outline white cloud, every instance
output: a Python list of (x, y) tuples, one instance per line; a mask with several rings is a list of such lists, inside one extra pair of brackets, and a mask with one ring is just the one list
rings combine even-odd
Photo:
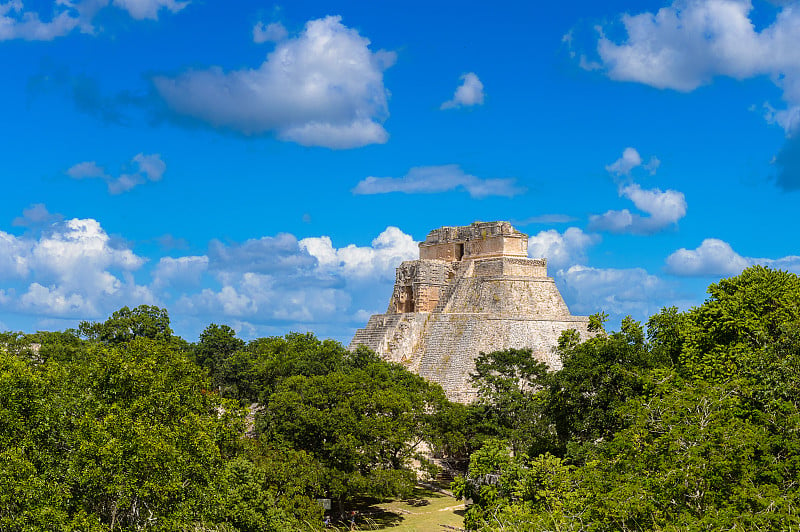
[(77, 179), (94, 178), (100, 178), (104, 179), (111, 178), (105, 172), (103, 168), (97, 165), (96, 161), (89, 161), (76, 164), (66, 171), (70, 177)]
[(287, 30), (281, 23), (277, 22), (271, 23), (266, 25), (262, 22), (258, 22), (252, 30), (253, 38), (254, 43), (272, 42), (278, 42), (287, 38), (288, 34)]
[(71, 10), (57, 8), (58, 4), (54, 4), (54, 12), (51, 20), (47, 22), (40, 20), (38, 12), (32, 11), (26, 11), (21, 0), (12, 0), (0, 5), (0, 41), (5, 40), (20, 39), (32, 41), (49, 41), (68, 34), (79, 25), (80, 20)]
[[(0, 231), (0, 304), (5, 312), (72, 320), (101, 318), (124, 305), (167, 304), (174, 320), (193, 323), (208, 319), (245, 321), (259, 327), (279, 327), (306, 328), (340, 333), (342, 328), (363, 324), (364, 309), (373, 309), (376, 301), (385, 303), (390, 296), (396, 268), (402, 261), (418, 258), (418, 242), (396, 227), (387, 227), (367, 245), (348, 244), (335, 247), (330, 236), (307, 237), (299, 241), (294, 235), (284, 233), (240, 242), (210, 241), (207, 253), (156, 259), (148, 271), (144, 271), (147, 259), (138, 255), (126, 244), (114, 240), (96, 220), (74, 218), (18, 236)], [(147, 276), (152, 280), (148, 285), (137, 283), (135, 276)]]
[(130, 249), (113, 245), (111, 239), (95, 219), (71, 219), (51, 226), (37, 237), (25, 236), (20, 238), (0, 231), (0, 277), (18, 282), (32, 280), (18, 300), (5, 302), (21, 311), (50, 316), (90, 317), (126, 304), (139, 303), (152, 303), (155, 299), (148, 289), (135, 283), (131, 274), (145, 264), (145, 259), (134, 254)]
[(628, 147), (624, 149), (622, 156), (613, 163), (604, 167), (608, 172), (617, 176), (629, 176), (632, 170), (641, 166), (653, 176), (660, 165), (660, 160), (652, 155), (648, 163), (643, 165), (643, 161), (636, 148)]
[(694, 250), (689, 250), (682, 248), (674, 252), (666, 259), (667, 271), (674, 274), (685, 276), (708, 275), (720, 275), (725, 276), (736, 275), (749, 266), (749, 262), (733, 250), (727, 242), (718, 239), (710, 238), (704, 240), (700, 246)]
[(222, 272), (246, 272), (269, 273), (285, 275), (300, 274), (311, 271), (315, 264), (314, 258), (310, 256), (302, 250), (295, 236), (287, 233), (280, 233), (273, 237), (263, 237), (259, 239), (251, 239), (241, 243), (232, 243), (226, 244), (216, 240), (210, 241), (208, 252), (210, 270)]
[(414, 193), (437, 193), (462, 188), (466, 190), (472, 198), (481, 198), (489, 196), (502, 196), (511, 197), (523, 193), (526, 189), (516, 185), (516, 180), (512, 178), (488, 179), (482, 179), (466, 173), (456, 164), (436, 166), (414, 167), (402, 178), (382, 177), (368, 177), (358, 183), (353, 190), (353, 194), (380, 194), (393, 192)]
[(375, 298), (386, 298), (390, 295), (395, 269), (401, 261), (418, 258), (418, 246), (411, 236), (394, 227), (388, 227), (367, 246), (347, 245), (336, 249), (329, 236), (309, 237), (298, 241), (295, 236), (285, 233), (238, 243), (210, 242), (208, 255), (164, 260), (156, 269), (153, 287), (167, 287), (172, 279), (182, 277), (187, 269), (194, 275), (200, 273), (202, 283), (207, 285), (211, 276), (218, 287), (204, 289), (193, 293), (186, 291), (177, 300), (176, 307), (181, 313), (193, 315), (220, 315), (261, 325), (276, 321), (292, 322), (296, 327), (301, 324), (361, 323), (359, 311), (373, 303)]
[(642, 160), (637, 150), (628, 146), (623, 152), (622, 156), (613, 163), (605, 167), (608, 172), (619, 175), (629, 175), (632, 169), (641, 165), (642, 164)]
[(476, 74), (472, 72), (461, 75), (462, 84), (458, 86), (452, 99), (442, 103), (440, 109), (447, 109), (479, 105), (484, 104), (484, 86)]
[(46, 287), (38, 283), (32, 283), (26, 293), (21, 296), (20, 301), (21, 307), (29, 311), (43, 313), (47, 315), (66, 316), (94, 315), (98, 310), (92, 305), (80, 294), (67, 292), (62, 288), (54, 286)]
[(762, 258), (752, 258), (748, 259), (754, 264), (758, 264), (775, 269), (779, 269), (791, 272), (800, 275), (800, 256), (796, 256), (788, 256), (776, 259)]
[(336, 149), (347, 149), (376, 143), (381, 144), (388, 140), (388, 135), (382, 125), (371, 119), (356, 119), (348, 123), (342, 124), (323, 122), (311, 122), (296, 126), (287, 127), (278, 133), (280, 139), (297, 143), (304, 146), (321, 146)]
[(249, 297), (237, 293), (233, 286), (223, 286), (217, 293), (210, 289), (204, 289), (199, 295), (191, 296), (184, 296), (178, 303), (179, 309), (193, 313), (221, 313), (227, 316), (233, 316), (237, 317), (256, 314), (258, 308)]
[(200, 284), (201, 277), (208, 269), (208, 264), (209, 260), (207, 256), (186, 256), (177, 258), (167, 257), (162, 257), (154, 269), (152, 274), (154, 279), (153, 285), (157, 287), (172, 286), (192, 286)]
[(572, 227), (561, 233), (555, 230), (540, 231), (537, 235), (528, 238), (528, 255), (533, 258), (547, 258), (549, 268), (558, 269), (586, 261), (586, 249), (600, 241), (599, 235), (584, 233), (580, 228)]
[(161, 180), (166, 169), (166, 165), (161, 159), (160, 154), (153, 154), (147, 155), (140, 153), (133, 158), (131, 162), (138, 169), (131, 173), (124, 173), (115, 178), (108, 173), (94, 161), (78, 163), (67, 170), (67, 175), (75, 179), (99, 178), (105, 181), (110, 194), (120, 194), (148, 181), (156, 182)]
[(345, 316), (350, 301), (347, 292), (338, 289), (287, 283), (285, 279), (267, 275), (248, 272), (229, 280), (219, 291), (205, 289), (198, 294), (184, 296), (178, 303), (178, 309), (193, 314), (221, 314), (227, 317), (246, 318), (255, 323), (263, 323), (276, 320), (306, 322), (335, 318), (336, 313)]
[(647, 170), (650, 175), (655, 175), (655, 174), (660, 166), (661, 162), (657, 157), (651, 156), (649, 162), (642, 167)]
[(159, 246), (164, 250), (179, 250), (186, 249), (190, 246), (188, 242), (185, 238), (176, 237), (169, 233), (167, 233), (155, 239)]
[(771, 24), (758, 31), (749, 15), (753, 8), (750, 0), (676, 0), (673, 4), (654, 13), (647, 12), (636, 15), (622, 14), (622, 22), (627, 34), (626, 40), (617, 43), (605, 36), (602, 29), (597, 48), (603, 68), (612, 79), (639, 82), (659, 88), (689, 91), (711, 82), (714, 77), (721, 76), (743, 79), (759, 76), (767, 76), (782, 89), (788, 108), (771, 115), (790, 133), (797, 123), (791, 117), (796, 117), (800, 108), (800, 11), (796, 3), (782, 7)]
[(342, 24), (339, 16), (330, 16), (323, 19), (309, 21), (300, 36), (280, 41), (259, 68), (225, 72), (217, 66), (207, 70), (190, 70), (174, 78), (158, 75), (153, 81), (158, 92), (172, 110), (179, 114), (192, 117), (216, 127), (229, 129), (249, 135), (273, 132), (280, 138), (308, 145), (336, 148), (351, 148), (374, 143), (385, 143), (389, 136), (381, 124), (388, 115), (387, 92), (383, 84), (383, 71), (394, 63), (394, 53), (372, 52), (369, 48), (370, 41)]
[(138, 20), (145, 19), (157, 20), (159, 11), (163, 8), (175, 13), (186, 7), (191, 2), (187, 1), (163, 0), (113, 0), (114, 5), (127, 11), (133, 18)]
[(641, 320), (645, 319), (673, 299), (674, 295), (671, 288), (661, 279), (640, 268), (624, 269), (605, 269), (576, 265), (564, 270), (560, 270), (557, 274), (558, 281), (562, 284), (564, 297), (570, 302), (570, 307), (573, 312), (586, 314), (603, 311), (617, 317), (629, 315)]
[(166, 169), (166, 164), (161, 159), (159, 154), (144, 155), (143, 153), (139, 153), (132, 159), (139, 166), (139, 172), (151, 181), (159, 181), (161, 180)]
[(110, 238), (97, 221), (92, 219), (71, 219), (56, 227), (33, 244), (29, 260), (30, 268), (69, 287), (78, 289), (86, 285), (91, 285), (107, 293), (113, 293), (120, 281), (105, 270), (111, 267), (129, 271), (136, 270), (144, 264), (145, 260), (126, 248), (118, 248), (111, 246)]
[(709, 238), (704, 240), (699, 247), (693, 250), (682, 248), (669, 255), (666, 260), (666, 271), (675, 275), (684, 276), (728, 276), (737, 275), (747, 267), (757, 264), (790, 271), (800, 273), (800, 256), (789, 256), (777, 259), (744, 257), (733, 250), (729, 243), (719, 239)]
[(31, 242), (18, 238), (11, 234), (0, 231), (0, 279), (8, 279), (14, 277), (24, 277), (28, 272), (28, 262), (32, 245)]
[(678, 191), (670, 190), (662, 192), (659, 188), (644, 190), (636, 183), (622, 188), (621, 195), (631, 200), (638, 209), (651, 215), (652, 222), (658, 228), (675, 223), (680, 219), (685, 216), (687, 207), (684, 195)]
[(12, 222), (12, 226), (35, 227), (41, 226), (60, 221), (64, 218), (62, 215), (55, 213), (50, 213), (44, 204), (32, 204), (29, 208), (23, 210), (23, 215), (20, 217), (16, 217)]
[(419, 257), (418, 243), (413, 238), (396, 227), (388, 227), (374, 239), (369, 247), (361, 247), (351, 244), (341, 248), (334, 248), (329, 236), (304, 238), (299, 243), (300, 248), (304, 250), (317, 259), (320, 271), (336, 273), (350, 279), (359, 279), (394, 278), (394, 270), (403, 260), (413, 260)]
[(684, 194), (675, 190), (643, 189), (636, 183), (620, 187), (620, 196), (631, 200), (638, 209), (650, 216), (645, 217), (638, 214), (632, 214), (627, 208), (619, 211), (610, 210), (603, 214), (590, 216), (589, 229), (599, 231), (607, 231), (615, 233), (653, 234), (675, 224), (686, 215), (687, 205)]
[(777, 110), (767, 103), (764, 105), (765, 113), (765, 119), (770, 123), (776, 123), (784, 129), (788, 134), (793, 134), (800, 130), (800, 105), (791, 106), (786, 109), (781, 110)]
[[(51, 4), (52, 12), (50, 21), (42, 21), (38, 12), (26, 9), (22, 0), (11, 0), (0, 4), (0, 41), (18, 39), (33, 41), (50, 41), (69, 34), (77, 27), (84, 33), (95, 33), (91, 21), (98, 12), (109, 5), (109, 0), (84, 0), (80, 1), (64, 0), (56, 0)], [(112, 4), (126, 11), (135, 19), (157, 19), (159, 11), (164, 8), (174, 13), (188, 5), (189, 1), (180, 2), (173, 0), (114, 0)]]

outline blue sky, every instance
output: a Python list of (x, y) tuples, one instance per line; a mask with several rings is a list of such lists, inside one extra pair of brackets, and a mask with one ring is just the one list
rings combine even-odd
[(209, 322), (230, 324), (245, 338), (305, 330), (346, 342), (371, 314), (385, 311), (398, 262), (417, 257), (416, 243), (435, 227), (507, 219), (529, 235), (531, 256), (544, 256), (573, 314), (609, 313), (614, 327), (626, 313), (640, 320), (670, 304), (685, 309), (704, 301), (706, 285), (757, 263), (800, 273), (797, 210), (800, 191), (800, 2), (752, 2), (732, 0), (576, 2), (569, 5), (523, 2), (327, 2), (296, 0), (288, 3), (155, 0), (0, 1), (0, 114), (3, 199), (0, 203), (0, 330), (61, 330), (84, 320), (101, 320), (123, 305), (154, 304), (168, 308), (175, 332), (193, 341)]

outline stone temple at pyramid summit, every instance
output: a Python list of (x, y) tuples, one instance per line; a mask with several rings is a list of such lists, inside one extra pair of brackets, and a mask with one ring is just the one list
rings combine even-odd
[(372, 349), (385, 359), (400, 363), (427, 379), (441, 384), (450, 399), (467, 403), (475, 399), (475, 391), (468, 380), (474, 370), (474, 361), (480, 353), (510, 348), (530, 348), (535, 358), (557, 370), (562, 365), (554, 349), (561, 332), (574, 328), (584, 340), (588, 337), (588, 317), (571, 315), (552, 278), (547, 277), (546, 258), (528, 259), (528, 236), (513, 228), (509, 222), (475, 222), (468, 226), (435, 228), (420, 245), (420, 260), (404, 261), (397, 269), (395, 285), (386, 314), (372, 315), (365, 328), (357, 330), (348, 348), (353, 349), (362, 344)]

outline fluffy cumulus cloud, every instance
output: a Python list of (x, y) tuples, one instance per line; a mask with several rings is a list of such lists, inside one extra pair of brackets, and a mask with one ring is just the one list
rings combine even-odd
[(525, 191), (524, 187), (518, 186), (514, 178), (501, 178), (483, 179), (466, 173), (457, 165), (448, 165), (417, 167), (411, 168), (407, 174), (401, 178), (385, 177), (368, 177), (358, 183), (353, 190), (353, 194), (381, 194), (393, 192), (400, 192), (409, 194), (420, 193), (438, 193), (458, 189), (464, 189), (474, 198), (483, 198), (489, 196), (499, 196), (512, 197)]
[(204, 288), (200, 293), (184, 295), (176, 304), (177, 311), (192, 314), (222, 316), (226, 318), (244, 318), (250, 323), (262, 324), (279, 320), (306, 323), (312, 323), (339, 313), (345, 315), (349, 302), (348, 294), (344, 290), (310, 284), (303, 286), (292, 283), (287, 283), (285, 279), (271, 275), (248, 272), (243, 274), (226, 278), (222, 287), (218, 289)]
[(475, 73), (470, 72), (461, 76), (462, 83), (457, 88), (452, 99), (441, 104), (441, 110), (463, 107), (467, 107), (484, 104), (484, 88), (483, 84)]
[(359, 280), (394, 279), (395, 268), (403, 261), (417, 259), (419, 255), (418, 243), (413, 238), (396, 227), (389, 227), (375, 238), (369, 247), (351, 244), (338, 249), (334, 247), (330, 238), (326, 236), (306, 238), (299, 242), (300, 247), (317, 259), (320, 271), (335, 273), (349, 279)]
[(369, 49), (370, 41), (342, 24), (339, 16), (330, 16), (322, 19), (308, 21), (300, 35), (280, 41), (258, 68), (225, 72), (217, 66), (206, 70), (190, 70), (176, 77), (156, 76), (153, 81), (157, 92), (175, 113), (193, 118), (213, 126), (251, 135), (273, 132), (281, 139), (311, 146), (323, 146), (331, 148), (350, 148), (387, 141), (388, 134), (381, 124), (388, 116), (387, 92), (383, 83), (383, 72), (394, 62), (395, 54), (383, 51), (373, 52)]
[[(135, 253), (130, 245), (110, 236), (96, 220), (75, 218), (35, 227), (20, 237), (0, 230), (0, 312), (11, 315), (73, 320), (102, 319), (124, 305), (152, 304), (167, 307), (174, 322), (208, 324), (210, 320), (232, 324), (253, 334), (277, 334), (287, 329), (300, 330), (311, 328), (323, 334), (362, 325), (368, 315), (385, 310), (374, 306), (385, 304), (391, 292), (396, 268), (401, 261), (418, 258), (418, 242), (396, 227), (388, 227), (366, 245), (346, 244), (336, 246), (328, 235), (301, 238), (285, 233), (237, 242), (210, 241), (206, 253), (145, 258)], [(33, 218), (47, 212), (43, 206), (34, 210)]]
[(683, 193), (674, 190), (644, 189), (636, 183), (620, 187), (620, 196), (631, 200), (638, 209), (649, 216), (644, 216), (631, 212), (627, 209), (617, 210), (610, 210), (601, 215), (591, 215), (589, 229), (599, 231), (606, 231), (616, 233), (652, 234), (674, 225), (685, 216), (687, 209), (687, 204)]
[[(0, 231), (0, 278), (16, 288), (8, 291), (3, 306), (13, 310), (46, 316), (67, 317), (95, 317), (124, 304), (151, 303), (155, 300), (149, 289), (135, 283), (132, 273), (141, 268), (146, 260), (125, 247), (117, 246), (97, 221), (92, 219), (72, 219), (55, 223), (37, 235), (17, 237)], [(19, 296), (8, 296), (12, 291)]]
[(774, 21), (758, 31), (751, 17), (753, 6), (750, 0), (677, 0), (654, 13), (624, 14), (621, 18), (627, 37), (618, 43), (605, 35), (602, 29), (598, 42), (599, 64), (581, 59), (586, 68), (602, 67), (612, 79), (637, 82), (660, 88), (691, 91), (718, 76), (726, 76), (738, 79), (766, 76), (781, 88), (787, 105), (785, 109), (770, 112), (768, 118), (778, 123), (789, 133), (795, 131), (800, 123), (800, 13), (796, 3), (787, 4), (779, 10)]
[(284, 234), (236, 243), (211, 242), (207, 256), (163, 259), (156, 269), (154, 285), (169, 286), (177, 279), (193, 275), (200, 283), (213, 284), (194, 291), (185, 288), (176, 299), (175, 306), (179, 312), (198, 316), (219, 315), (251, 325), (282, 321), (306, 325), (325, 322), (340, 322), (361, 324), (363, 316), (376, 311), (372, 307), (375, 300), (388, 298), (394, 278), (394, 270), (401, 261), (418, 257), (418, 246), (411, 236), (394, 227), (388, 227), (367, 246), (347, 245), (337, 248), (329, 236), (309, 237), (298, 241), (293, 235)]
[(777, 259), (744, 257), (734, 251), (730, 244), (720, 239), (709, 238), (702, 241), (700, 246), (693, 250), (682, 248), (669, 255), (666, 260), (666, 271), (675, 275), (684, 276), (728, 276), (737, 275), (744, 269), (752, 265), (759, 264), (770, 267), (800, 273), (800, 256), (789, 256)]
[(631, 182), (631, 174), (635, 168), (641, 167), (653, 175), (661, 163), (656, 157), (652, 157), (648, 163), (643, 165), (641, 156), (635, 148), (628, 147), (623, 152), (622, 156), (614, 162), (606, 166), (606, 170), (619, 181), (618, 190), (620, 196), (632, 201), (636, 208), (649, 216), (633, 213), (628, 209), (610, 210), (603, 214), (590, 216), (589, 230), (606, 231), (615, 233), (652, 234), (674, 225), (686, 215), (687, 205), (684, 194), (676, 190), (644, 189), (639, 185)]
[(185, 287), (196, 286), (200, 284), (202, 275), (208, 270), (208, 264), (209, 260), (207, 256), (185, 256), (177, 258), (167, 257), (162, 257), (152, 272), (153, 278), (153, 286), (158, 288), (170, 286)]
[(28, 272), (28, 261), (33, 243), (27, 240), (22, 239), (6, 232), (0, 231), (0, 279), (7, 279), (16, 277), (21, 278), (25, 276)]
[(557, 279), (562, 289), (563, 294), (573, 312), (585, 314), (603, 311), (618, 319), (626, 315), (630, 315), (639, 320), (645, 319), (666, 304), (671, 304), (675, 296), (671, 287), (665, 281), (641, 268), (621, 269), (610, 269), (596, 268), (580, 265), (574, 265), (567, 269), (557, 272)]
[(561, 233), (555, 230), (547, 230), (530, 237), (528, 243), (528, 255), (533, 258), (547, 258), (549, 267), (555, 270), (572, 265), (586, 263), (586, 249), (600, 241), (600, 236), (583, 232), (580, 228), (572, 227)]
[[(44, 2), (49, 9), (43, 10), (48, 13), (44, 20), (39, 11), (27, 8), (22, 0), (11, 0), (0, 4), (0, 41), (18, 39), (33, 41), (48, 41), (67, 35), (77, 28), (84, 33), (94, 33), (95, 29), (92, 24), (92, 20), (99, 11), (109, 5), (109, 0), (56, 0), (52, 2)], [(113, 5), (126, 11), (133, 19), (157, 19), (160, 11), (164, 9), (174, 12), (181, 11), (190, 1), (160, 0), (113, 0)]]
[(75, 179), (100, 179), (106, 182), (110, 194), (120, 194), (149, 181), (156, 182), (161, 180), (166, 169), (166, 165), (158, 154), (147, 155), (140, 153), (132, 159), (129, 167), (132, 171), (121, 174), (117, 177), (110, 175), (94, 161), (78, 163), (67, 170), (67, 175)]
[(543, 231), (529, 238), (529, 256), (533, 258), (547, 257), (549, 274), (554, 277), (571, 311), (576, 314), (590, 314), (601, 311), (610, 314), (612, 326), (628, 314), (642, 321), (663, 306), (679, 303), (670, 284), (641, 268), (621, 269), (591, 267), (586, 264), (586, 250), (600, 241), (599, 235), (585, 233), (580, 228), (570, 227), (562, 233), (552, 230)]

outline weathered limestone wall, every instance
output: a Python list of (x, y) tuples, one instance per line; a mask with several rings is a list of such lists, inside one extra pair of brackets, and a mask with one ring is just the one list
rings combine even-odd
[(359, 329), (350, 343), (350, 350), (363, 343), (388, 360), (401, 363), (429, 380), (440, 383), (452, 400), (469, 402), (476, 397), (468, 376), (474, 369), (474, 361), (480, 353), (509, 348), (530, 348), (535, 358), (558, 370), (562, 365), (553, 349), (561, 332), (575, 328), (583, 339), (588, 337), (588, 318), (571, 315), (552, 278), (547, 277), (546, 259), (529, 259), (518, 256), (521, 249), (527, 250), (527, 236), (514, 230), (507, 222), (475, 223), (466, 227), (446, 227), (432, 231), (420, 247), (421, 256), (449, 249), (444, 246), (466, 246), (473, 237), (478, 242), (493, 242), (489, 250), (483, 246), (477, 258), (443, 259), (424, 259), (403, 262), (397, 270), (396, 284), (386, 314), (372, 316), (364, 329)]
[(387, 313), (402, 312), (428, 312), (433, 310), (437, 305), (448, 284), (454, 276), (454, 269), (451, 263), (443, 260), (419, 260), (415, 261), (405, 261), (397, 268), (395, 285)]
[(562, 363), (552, 350), (562, 331), (572, 328), (585, 331), (586, 324), (581, 321), (526, 320), (476, 315), (441, 314), (429, 316), (427, 327), (429, 340), (417, 357), (409, 357), (409, 368), (429, 380), (441, 384), (451, 400), (467, 403), (475, 399), (475, 392), (469, 382), (469, 374), (474, 371), (474, 361), (480, 353), (510, 348), (530, 348), (537, 360), (547, 363), (554, 370), (560, 369)]
[(424, 242), (420, 243), (420, 260), (438, 260), (455, 261), (479, 258), (507, 256), (527, 257), (527, 236), (517, 231), (507, 222), (476, 222), (469, 226), (459, 227), (444, 227), (431, 231)]

